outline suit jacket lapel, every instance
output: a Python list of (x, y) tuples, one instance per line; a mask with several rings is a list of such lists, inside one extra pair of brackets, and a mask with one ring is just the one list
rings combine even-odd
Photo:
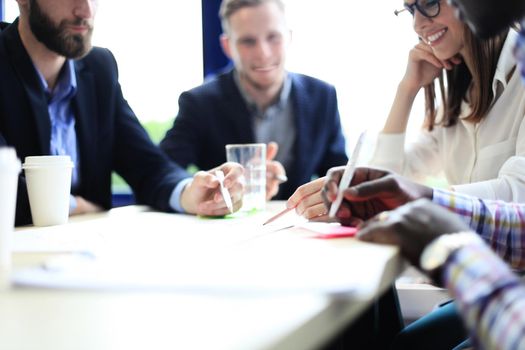
[(235, 83), (232, 70), (225, 76), (222, 84), (225, 92), (225, 108), (226, 112), (225, 118), (227, 118), (229, 123), (229, 127), (236, 129), (234, 135), (240, 135), (239, 143), (255, 143), (255, 133), (253, 127), (252, 118), (250, 113), (238, 88)]
[[(307, 152), (309, 143), (308, 138), (309, 138), (308, 131), (309, 129), (308, 124), (311, 113), (309, 109), (309, 104), (308, 97), (296, 76), (291, 73), (292, 78), (292, 88), (291, 92), (293, 107), (293, 112), (295, 120), (296, 132), (296, 137), (294, 151), (294, 164), (290, 169), (303, 169), (302, 163), (303, 165), (308, 156)], [(300, 177), (300, 174), (296, 175)]]
[(20, 78), (27, 95), (33, 112), (33, 116), (39, 139), (39, 145), (41, 154), (50, 154), (50, 146), (51, 124), (48, 109), (47, 98), (42, 84), (34, 66), (30, 58), (21, 41), (18, 31), (18, 19), (5, 32), (8, 43), (7, 47), (12, 64)]
[(96, 169), (96, 161), (95, 157), (97, 145), (97, 100), (95, 92), (94, 80), (92, 74), (88, 70), (84, 69), (84, 62), (81, 60), (75, 62), (75, 68), (77, 76), (77, 92), (73, 100), (75, 117), (75, 121), (77, 137), (77, 143), (79, 152), (81, 168), (79, 171), (80, 178), (89, 177), (90, 169)]

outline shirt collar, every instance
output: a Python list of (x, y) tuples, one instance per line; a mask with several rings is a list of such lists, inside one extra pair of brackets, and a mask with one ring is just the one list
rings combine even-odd
[(35, 67), (35, 68), (43, 86), (51, 101), (52, 100), (56, 100), (67, 99), (72, 97), (76, 94), (77, 88), (77, 83), (75, 71), (74, 61), (70, 59), (67, 59), (64, 66), (59, 74), (58, 80), (54, 90), (50, 92), (47, 82), (40, 71)]
[(508, 76), (515, 67), (516, 63), (516, 60), (513, 54), (513, 49), (518, 37), (518, 33), (515, 30), (511, 29), (508, 33), (500, 54), (492, 84), (493, 96), (497, 96), (498, 81), (504, 89), (506, 88), (508, 83), (507, 78)]
[[(292, 80), (290, 75), (286, 71), (285, 73), (284, 82), (279, 94), (279, 98), (271, 106), (281, 109), (285, 107), (288, 100), (291, 92)], [(254, 100), (247, 92), (243, 87), (240, 81), (240, 77), (238, 71), (234, 69), (234, 79), (235, 83), (239, 90), (243, 98), (249, 107), (250, 110), (260, 112)]]

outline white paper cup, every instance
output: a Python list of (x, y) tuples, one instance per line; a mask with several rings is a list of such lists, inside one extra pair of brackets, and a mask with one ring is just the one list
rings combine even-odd
[(71, 180), (73, 164), (69, 156), (27, 156), (23, 165), (26, 181), (33, 223), (36, 226), (47, 226), (63, 224), (68, 221), (70, 201), (70, 196)]
[(18, 176), (20, 172), (21, 166), (14, 149), (6, 147), (1, 147), (0, 150), (0, 275), (4, 277), (4, 272), (9, 272), (11, 263), (11, 242), (13, 237), (16, 205)]
[(232, 144), (226, 145), (226, 157), (228, 162), (236, 162), (242, 165), (244, 169), (245, 187), (243, 198), (243, 202), (242, 211), (261, 210), (265, 208), (266, 202), (266, 144), (261, 143), (255, 144)]

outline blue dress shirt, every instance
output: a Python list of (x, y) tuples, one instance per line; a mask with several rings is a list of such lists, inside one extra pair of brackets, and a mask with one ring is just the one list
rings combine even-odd
[(52, 155), (69, 155), (74, 165), (72, 176), (72, 187), (76, 186), (79, 182), (78, 175), (78, 165), (79, 165), (75, 127), (75, 119), (72, 108), (71, 102), (77, 91), (77, 84), (73, 60), (67, 60), (65, 65), (60, 73), (55, 87), (50, 89), (47, 82), (39, 71), (37, 71), (47, 95), (48, 105), (48, 109), (51, 125), (50, 151)]

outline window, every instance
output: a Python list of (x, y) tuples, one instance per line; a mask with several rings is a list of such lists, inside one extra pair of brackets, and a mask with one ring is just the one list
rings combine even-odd
[[(332, 84), (337, 88), (340, 114), (347, 141), (348, 147), (353, 147), (360, 132), (366, 128), (373, 133), (382, 129), (396, 92), (397, 86), (405, 72), (409, 51), (418, 41), (417, 36), (412, 28), (412, 19), (410, 15), (394, 16), (394, 9), (402, 7), (403, 0), (394, 1), (386, 0), (351, 2), (336, 0), (286, 0), (287, 14), (292, 34), (292, 44), (288, 60), (289, 70), (314, 76)], [(410, 121), (410, 131), (418, 131), (424, 116), (422, 93), (413, 107), (414, 114)]]
[(109, 47), (115, 55), (119, 64), (120, 80), (124, 94), (133, 109), (142, 122), (173, 120), (178, 110), (178, 96), (184, 91), (202, 83), (202, 39), (201, 2), (193, 0), (171, 1), (158, 0), (138, 1), (108, 0), (99, 2), (99, 8), (96, 20), (96, 29), (93, 40), (95, 45)]
[(18, 15), (19, 11), (18, 10), (18, 5), (16, 1), (4, 0), (0, 0), (1, 1), (3, 1), (4, 5), (4, 11), (5, 9), (4, 16), (4, 20), (8, 22), (12, 22)]

